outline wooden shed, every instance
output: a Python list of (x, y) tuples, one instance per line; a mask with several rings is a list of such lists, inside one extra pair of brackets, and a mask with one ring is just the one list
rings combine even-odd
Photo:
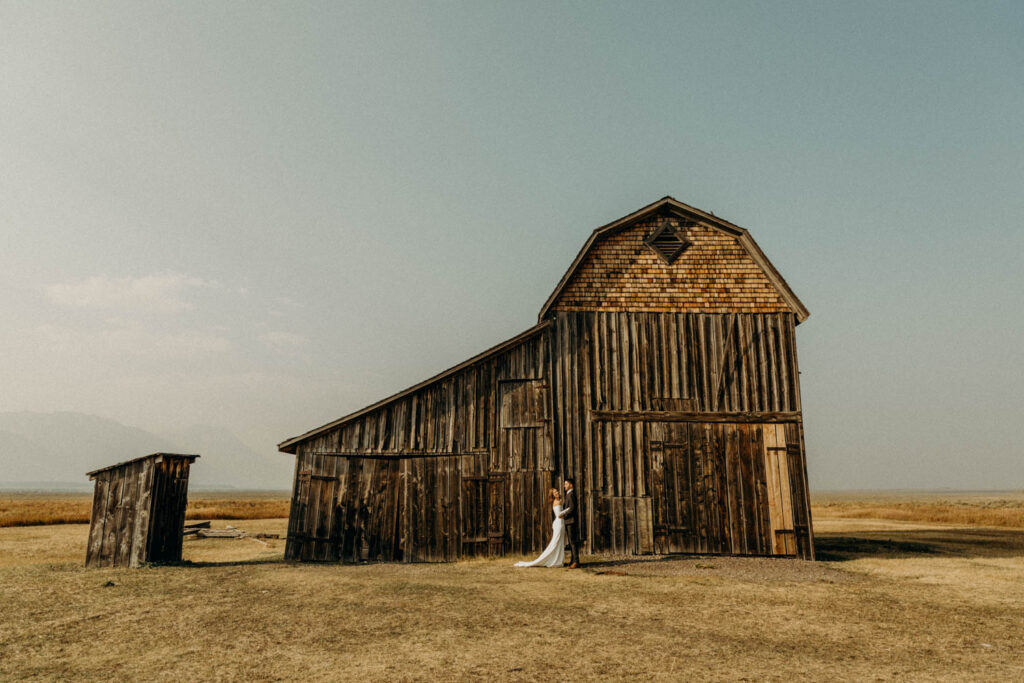
[(200, 456), (180, 454), (155, 453), (86, 473), (95, 484), (86, 560), (86, 567), (136, 567), (146, 562), (175, 562), (181, 560), (183, 530), (187, 501), (189, 466)]
[(297, 456), (285, 557), (304, 560), (446, 561), (470, 556), (536, 553), (549, 541), (551, 514), (545, 492), (571, 475), (580, 494), (584, 551), (592, 554), (705, 553), (814, 557), (808, 493), (795, 328), (810, 315), (746, 230), (668, 196), (594, 231), (540, 310), (538, 323), (515, 337), (402, 392), (280, 444), (279, 450)]

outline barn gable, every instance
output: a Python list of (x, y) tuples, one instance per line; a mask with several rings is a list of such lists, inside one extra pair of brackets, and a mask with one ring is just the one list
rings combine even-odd
[(542, 321), (551, 311), (572, 311), (710, 313), (794, 313), (798, 322), (809, 316), (807, 310), (757, 246), (746, 230), (667, 197), (624, 218), (596, 229), (541, 310)]

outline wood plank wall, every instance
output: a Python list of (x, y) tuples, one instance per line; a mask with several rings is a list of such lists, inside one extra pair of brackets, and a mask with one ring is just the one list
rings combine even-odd
[(552, 483), (551, 400), (549, 386), (549, 334), (546, 329), (519, 344), (299, 445), (286, 548), (286, 558), (319, 561), (444, 561), (466, 556), (533, 552), (544, 547), (550, 534), (551, 512), (543, 502)]
[(177, 562), (181, 560), (183, 532), (187, 503), (187, 495), (190, 464), (189, 459), (164, 456), (154, 467), (152, 490), (153, 509), (151, 514), (148, 541), (147, 562)]
[(551, 514), (545, 498), (551, 485), (551, 471), (523, 471), (475, 476), (473, 455), (401, 458), (372, 458), (299, 453), (298, 489), (289, 524), (286, 558), (308, 561), (387, 561), (420, 562), (452, 561), (461, 557), (532, 553), (544, 547), (550, 538)]
[(164, 455), (158, 463), (156, 458), (137, 459), (118, 467), (101, 471), (95, 475), (94, 495), (86, 555), (86, 567), (137, 567), (146, 562), (172, 562), (181, 560), (182, 535), (187, 497), (189, 459), (168, 457)]
[[(590, 552), (642, 553), (656, 551), (653, 526), (651, 421), (676, 418), (698, 423), (704, 415), (712, 436), (719, 434), (723, 444), (751, 429), (739, 425), (759, 421), (785, 423), (795, 525), (807, 529), (797, 543), (801, 557), (813, 555), (800, 418), (800, 394), (793, 314), (699, 314), (557, 311), (552, 325), (512, 347), (302, 443), (299, 447), (286, 558), (316, 560), (445, 560), (477, 554), (526, 553), (541, 549), (551, 531), (545, 489), (572, 475), (585, 505), (582, 534)], [(711, 534), (698, 544), (703, 552), (764, 553), (767, 532), (745, 536), (741, 533)]]
[(496, 446), (498, 409), (495, 388), (500, 381), (530, 378), (547, 378), (549, 364), (548, 336), (546, 328), (519, 345), (381, 407), (377, 410), (314, 437), (302, 444), (310, 452), (336, 452), (397, 455), (488, 452)]
[[(750, 416), (764, 414), (799, 415), (801, 405), (793, 314), (703, 314), (560, 311), (554, 313), (552, 382), (555, 417), (554, 440), (557, 474), (574, 477), (588, 507), (584, 519), (584, 537), (591, 551), (629, 549), (640, 552), (638, 543), (629, 543), (627, 533), (647, 526), (647, 509), (634, 505), (634, 518), (629, 518), (630, 500), (650, 497), (651, 457), (643, 416), (652, 413), (705, 413), (720, 421), (728, 421), (731, 414)], [(631, 419), (593, 419), (595, 411), (617, 412)], [(806, 472), (801, 449), (799, 480), (805, 493)], [(606, 521), (605, 517), (615, 518), (618, 509), (623, 509), (621, 526)]]
[(802, 482), (803, 465), (798, 424), (696, 423), (647, 423), (646, 427), (652, 458), (653, 535), (656, 553), (670, 552), (812, 556), (809, 521), (811, 512), (802, 486), (789, 486), (793, 482)]
[(151, 488), (153, 465), (152, 459), (130, 462), (121, 468), (103, 471), (97, 474), (94, 487), (94, 496), (86, 558), (86, 566), (105, 567), (135, 567), (145, 561), (150, 512)]

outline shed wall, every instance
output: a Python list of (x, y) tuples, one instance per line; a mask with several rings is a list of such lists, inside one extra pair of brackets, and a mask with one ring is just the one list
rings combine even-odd
[(93, 502), (86, 556), (86, 567), (137, 567), (146, 562), (173, 562), (181, 560), (182, 534), (187, 502), (188, 477), (191, 457), (164, 456), (143, 458), (95, 473)]
[(104, 567), (121, 566), (136, 567), (146, 561), (147, 545), (151, 512), (153, 463), (152, 458), (129, 463), (121, 467), (100, 472), (96, 475), (89, 537), (87, 545), (86, 566)]

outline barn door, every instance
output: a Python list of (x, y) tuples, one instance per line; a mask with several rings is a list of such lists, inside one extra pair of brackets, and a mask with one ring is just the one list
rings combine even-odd
[(546, 501), (547, 490), (551, 485), (553, 466), (549, 409), (550, 397), (547, 382), (541, 378), (511, 378), (498, 380), (497, 449), (493, 452), (489, 470), (489, 534), (492, 555), (499, 551), (527, 554), (541, 550), (550, 538), (551, 513)]
[(793, 495), (789, 460), (790, 454), (787, 446), (785, 425), (765, 424), (762, 429), (764, 448), (764, 461), (770, 525), (770, 553), (777, 555), (795, 555), (797, 551), (797, 542), (794, 524)]
[(719, 505), (719, 492), (716, 462), (720, 445), (714, 437), (714, 433), (701, 424), (667, 423), (653, 426), (652, 438), (649, 445), (651, 462), (652, 524), (655, 553), (697, 553), (720, 552)]
[(289, 521), (288, 537), (285, 554), (286, 559), (297, 559), (307, 561), (320, 561), (338, 559), (337, 534), (340, 522), (344, 524), (344, 514), (339, 515), (337, 505), (339, 494), (339, 466), (347, 471), (345, 460), (332, 456), (301, 453), (297, 458), (297, 469)]
[(498, 449), (491, 463), (490, 471), (504, 471), (509, 472), (547, 470), (553, 470), (550, 442), (550, 419), (548, 415), (548, 386), (543, 379), (531, 378), (527, 379), (505, 379), (498, 382), (499, 405), (498, 428)]
[(476, 476), (463, 474), (461, 478), (462, 557), (487, 556), (489, 552), (488, 499), (488, 477), (484, 475)]
[(811, 556), (809, 512), (803, 487), (803, 462), (798, 425), (766, 423), (648, 423), (647, 453), (649, 458), (654, 548), (655, 553), (712, 553)]
[(492, 556), (504, 555), (507, 543), (508, 515), (508, 481), (507, 476), (501, 473), (491, 473), (487, 480), (487, 528), (488, 554)]
[(479, 468), (465, 461), (476, 460), (475, 456), (466, 456), (464, 463), (467, 471), (461, 474), (461, 552), (463, 557), (478, 557), (501, 556), (506, 553), (509, 540), (508, 527), (508, 474), (501, 472), (481, 473)]
[(687, 537), (692, 532), (689, 490), (690, 478), (688, 470), (689, 461), (687, 457), (685, 441), (651, 441), (651, 470), (652, 518), (654, 551), (661, 554), (683, 552), (690, 550)]
[[(758, 479), (750, 462), (750, 432), (746, 425), (723, 423), (678, 423), (649, 424), (649, 441), (654, 543), (655, 553), (696, 553), (757, 554), (766, 552), (757, 546), (758, 534), (750, 528), (756, 524)], [(758, 460), (762, 459), (760, 445), (755, 453)]]

